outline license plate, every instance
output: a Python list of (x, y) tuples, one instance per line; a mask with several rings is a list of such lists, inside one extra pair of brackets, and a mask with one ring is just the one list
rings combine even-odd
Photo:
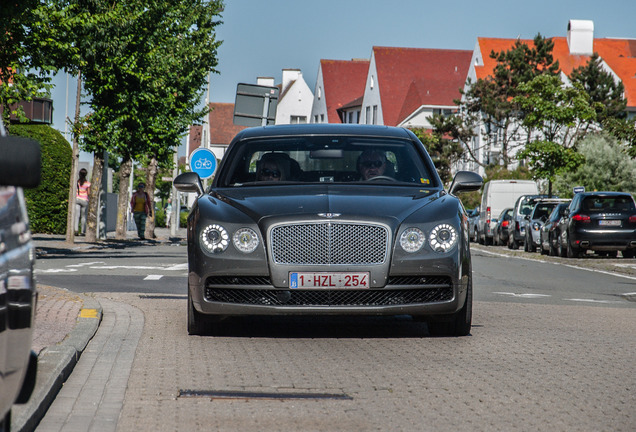
[(599, 225), (602, 226), (621, 226), (621, 221), (619, 220), (599, 220)]
[(290, 288), (329, 289), (335, 288), (354, 289), (365, 289), (369, 288), (369, 272), (335, 272), (331, 273), (323, 272), (290, 272), (289, 276), (290, 284)]

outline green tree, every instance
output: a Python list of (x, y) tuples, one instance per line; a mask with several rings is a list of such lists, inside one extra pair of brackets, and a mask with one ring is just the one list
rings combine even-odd
[(593, 102), (597, 103), (595, 107), (597, 115), (597, 119), (601, 124), (608, 118), (619, 118), (621, 119), (626, 117), (626, 101), (623, 96), (624, 92), (624, 85), (621, 81), (616, 82), (612, 74), (604, 70), (601, 65), (601, 59), (595, 52), (586, 65), (580, 67), (573, 70), (568, 78), (574, 83), (579, 83), (588, 94)]
[(522, 114), (522, 123), (528, 130), (528, 136), (534, 135), (539, 137), (526, 144), (525, 148), (517, 154), (518, 159), (527, 159), (535, 178), (548, 180), (548, 194), (552, 196), (552, 183), (557, 175), (562, 171), (575, 169), (584, 160), (573, 147), (576, 140), (580, 138), (586, 129), (586, 125), (596, 120), (596, 112), (588, 94), (577, 84), (573, 87), (565, 87), (559, 77), (551, 75), (539, 75), (529, 82), (519, 85), (519, 91), (524, 93), (514, 98)]
[[(531, 46), (517, 39), (511, 49), (498, 52), (491, 52), (489, 56), (497, 62), (492, 75), (484, 79), (480, 79), (468, 87), (468, 91), (462, 91), (463, 101), (460, 105), (466, 129), (472, 129), (481, 128), (481, 132), (490, 143), (496, 143), (501, 146), (501, 158), (505, 168), (513, 159), (516, 146), (521, 145), (518, 140), (520, 125), (518, 118), (518, 108), (513, 98), (519, 94), (518, 86), (529, 81), (540, 74), (557, 75), (559, 68), (559, 63), (554, 61), (552, 54), (554, 42), (537, 34)], [(480, 162), (471, 152), (474, 160)]]
[(422, 129), (414, 129), (413, 131), (426, 147), (433, 160), (443, 182), (446, 183), (451, 181), (451, 168), (454, 163), (458, 162), (463, 154), (463, 148), (459, 141), (460, 137), (465, 137), (466, 132), (463, 128), (462, 120), (457, 116), (445, 116), (436, 114), (428, 118), (428, 119), (433, 128), (432, 132)]
[(612, 136), (606, 133), (594, 133), (581, 140), (577, 147), (581, 155), (586, 159), (577, 169), (564, 171), (557, 175), (554, 186), (559, 196), (569, 197), (573, 195), (573, 186), (584, 186), (587, 191), (617, 191), (636, 192), (636, 160), (624, 157), (625, 146)]
[(47, 96), (51, 87), (49, 72), (55, 71), (46, 55), (47, 51), (45, 41), (47, 37), (37, 25), (37, 16), (32, 12), (40, 5), (40, 0), (21, 0), (19, 1), (7, 1), (0, 3), (0, 106), (3, 110), (3, 119), (6, 123), (11, 114), (16, 115), (22, 121), (26, 120), (22, 108), (15, 105), (21, 101), (30, 101), (34, 96)]
[(65, 232), (68, 201), (67, 189), (71, 165), (71, 149), (66, 140), (60, 132), (47, 125), (23, 124), (11, 124), (9, 128), (10, 134), (34, 139), (40, 143), (42, 167), (41, 174), (41, 183), (37, 188), (24, 190), (30, 222), (31, 231), (38, 233), (47, 233), (60, 234)]

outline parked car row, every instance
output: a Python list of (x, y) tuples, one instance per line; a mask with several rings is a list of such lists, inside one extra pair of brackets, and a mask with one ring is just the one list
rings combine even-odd
[(572, 200), (567, 200), (537, 195), (525, 195), (518, 198), (513, 208), (505, 208), (496, 219), (490, 219), (496, 224), (493, 233), (493, 242), (497, 245), (507, 244), (510, 249), (517, 249), (523, 243), (525, 252), (534, 252), (538, 251), (542, 254), (572, 258), (579, 257), (590, 251), (602, 256), (617, 257), (619, 250), (624, 258), (633, 258), (636, 254), (636, 204), (631, 194), (620, 192), (589, 192), (576, 194)]

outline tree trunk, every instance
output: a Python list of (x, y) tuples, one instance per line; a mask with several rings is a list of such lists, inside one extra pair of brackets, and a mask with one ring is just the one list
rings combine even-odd
[[(75, 204), (76, 200), (79, 165), (79, 145), (78, 141), (79, 137), (74, 132), (72, 142), (72, 161), (67, 216), (66, 242), (74, 243), (75, 237), (75, 225), (76, 221), (79, 216), (76, 212)], [(74, 125), (77, 126), (80, 119), (80, 109), (82, 81), (81, 70), (78, 74), (76, 105), (74, 121)]]
[(116, 239), (125, 240), (127, 232), (127, 224), (126, 224), (130, 198), (128, 190), (130, 177), (132, 170), (132, 161), (130, 158), (126, 158), (121, 163), (119, 171), (119, 192), (117, 210)]
[(146, 191), (148, 195), (150, 203), (151, 213), (146, 220), (145, 233), (145, 237), (148, 239), (155, 239), (155, 220), (156, 212), (154, 206), (154, 197), (157, 174), (158, 174), (158, 162), (156, 156), (153, 155), (149, 162), (146, 172)]
[(103, 151), (96, 151), (94, 154), (93, 163), (93, 167), (91, 179), (91, 184), (89, 198), (89, 203), (87, 213), (86, 242), (96, 242), (98, 238), (98, 230), (97, 217), (99, 210), (99, 199), (101, 191), (101, 187), (104, 165)]

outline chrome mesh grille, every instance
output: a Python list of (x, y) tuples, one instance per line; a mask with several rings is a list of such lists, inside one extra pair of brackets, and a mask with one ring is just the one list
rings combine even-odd
[(380, 264), (386, 261), (389, 239), (387, 228), (379, 225), (327, 222), (275, 226), (271, 231), (270, 240), (273, 260), (276, 264), (291, 265), (325, 265), (329, 264), (344, 265), (367, 265)]
[[(207, 301), (235, 304), (288, 307), (317, 306), (381, 306), (431, 303), (449, 301), (455, 298), (451, 278), (443, 276), (399, 276), (389, 278), (388, 285), (384, 289), (332, 290), (281, 290), (268, 286), (269, 278), (265, 277), (212, 277), (207, 280), (205, 292), (205, 297)], [(410, 288), (395, 288), (408, 286)]]

